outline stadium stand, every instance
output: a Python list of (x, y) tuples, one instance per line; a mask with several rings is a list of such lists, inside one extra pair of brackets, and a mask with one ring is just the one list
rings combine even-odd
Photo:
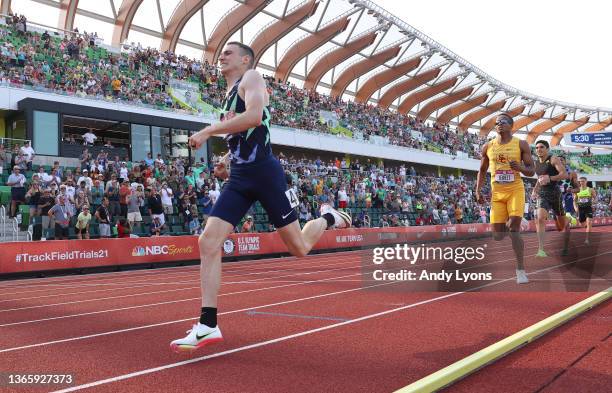
[[(225, 89), (225, 81), (216, 68), (207, 63), (150, 48), (130, 47), (123, 53), (114, 53), (96, 45), (87, 35), (57, 36), (46, 33), (30, 32), (26, 35), (20, 34), (14, 27), (0, 25), (0, 83), (82, 97), (91, 97), (103, 100), (124, 102), (136, 105), (148, 105), (160, 109), (184, 111), (189, 109), (167, 93), (170, 79), (174, 79), (196, 83), (203, 100), (215, 108), (219, 108)], [(478, 136), (472, 133), (460, 133), (446, 125), (431, 124), (412, 117), (369, 105), (343, 101), (314, 91), (300, 89), (288, 83), (277, 82), (271, 77), (267, 77), (271, 101), (271, 109), (274, 123), (281, 126), (342, 135), (367, 140), (374, 136), (382, 137), (391, 144), (425, 150), (455, 154), (460, 151), (478, 159), (479, 154), (476, 148), (480, 141)], [(338, 124), (332, 126), (321, 117), (321, 111), (332, 112), (338, 120)], [(418, 131), (418, 137), (410, 131)]]

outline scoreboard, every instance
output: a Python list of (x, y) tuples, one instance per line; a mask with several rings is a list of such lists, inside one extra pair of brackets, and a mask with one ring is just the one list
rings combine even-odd
[(607, 132), (575, 132), (567, 134), (564, 137), (565, 144), (570, 145), (588, 146), (593, 147), (612, 148), (612, 131)]

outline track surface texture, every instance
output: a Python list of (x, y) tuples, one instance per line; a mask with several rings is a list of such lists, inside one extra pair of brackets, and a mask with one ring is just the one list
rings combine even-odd
[[(362, 280), (362, 260), (371, 250), (332, 253), (300, 258), (284, 258), (228, 263), (224, 264), (219, 309), (219, 323), (226, 341), (191, 353), (176, 354), (169, 350), (169, 341), (183, 336), (196, 320), (200, 309), (199, 266), (5, 281), (0, 281), (0, 326), (1, 392), (83, 391), (88, 392), (283, 392), (299, 390), (309, 392), (390, 392), (409, 384), (611, 286), (610, 270), (595, 271), (582, 291), (570, 292), (550, 289), (560, 281), (568, 281), (569, 264), (533, 257), (537, 250), (536, 235), (525, 236), (525, 262), (531, 282), (516, 291), (514, 259), (509, 241), (493, 242), (488, 251), (497, 254), (493, 266), (497, 275), (509, 280), (492, 283), (497, 289), (484, 292), (416, 292), (391, 290), (395, 283)], [(445, 389), (450, 392), (603, 392), (612, 385), (612, 302), (607, 302), (585, 313), (561, 327)], [(75, 381), (69, 385), (8, 385), (7, 374), (71, 374)], [(610, 258), (612, 240), (602, 236), (596, 258)]]

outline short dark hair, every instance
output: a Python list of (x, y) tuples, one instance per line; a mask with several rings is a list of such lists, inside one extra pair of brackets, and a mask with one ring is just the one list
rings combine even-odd
[(503, 112), (498, 115), (499, 116), (503, 116), (507, 117), (510, 121), (512, 126), (514, 125), (514, 121), (512, 116), (508, 113), (507, 112)]
[(539, 144), (543, 144), (548, 150), (550, 147), (550, 146), (548, 142), (544, 140), (540, 140), (536, 142), (535, 145)]
[(585, 176), (581, 176), (579, 179), (579, 180), (583, 180), (583, 178), (586, 182), (587, 178)]
[(234, 45), (239, 47), (240, 49), (240, 54), (243, 56), (249, 56), (250, 58), (249, 64), (249, 68), (252, 68), (254, 65), (255, 55), (253, 49), (249, 46), (240, 42), (236, 41), (232, 41), (225, 44), (228, 45)]

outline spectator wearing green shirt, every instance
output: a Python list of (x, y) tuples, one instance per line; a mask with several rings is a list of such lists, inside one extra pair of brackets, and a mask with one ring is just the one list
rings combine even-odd
[(89, 205), (84, 205), (82, 211), (78, 216), (76, 224), (76, 233), (78, 239), (89, 239), (90, 237), (89, 231), (90, 223), (92, 216), (90, 210)]

